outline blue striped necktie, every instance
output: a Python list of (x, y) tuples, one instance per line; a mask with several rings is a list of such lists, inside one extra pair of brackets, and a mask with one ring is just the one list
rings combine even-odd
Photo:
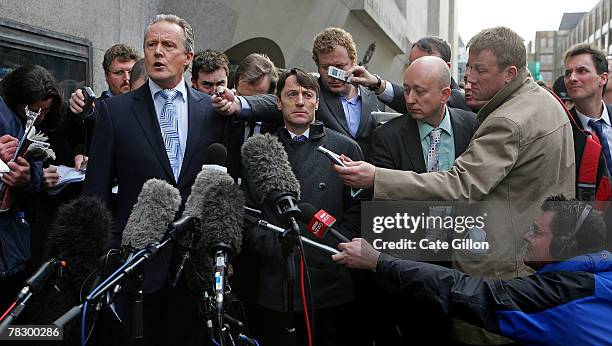
[(164, 143), (172, 171), (176, 181), (178, 181), (182, 158), (182, 154), (179, 137), (178, 128), (179, 119), (173, 101), (178, 94), (178, 90), (170, 89), (166, 89), (159, 92), (165, 100), (161, 113), (158, 119), (160, 126)]

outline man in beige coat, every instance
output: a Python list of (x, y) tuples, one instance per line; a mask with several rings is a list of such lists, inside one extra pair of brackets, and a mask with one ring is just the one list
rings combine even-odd
[[(478, 236), (485, 237), (491, 249), (485, 254), (468, 251), (455, 251), (453, 258), (456, 268), (470, 274), (506, 278), (527, 274), (521, 260), (523, 245), (520, 236), (528, 226), (527, 220), (532, 220), (531, 214), (546, 197), (557, 194), (573, 197), (575, 193), (575, 164), (572, 131), (567, 115), (557, 100), (534, 82), (527, 69), (525, 48), (522, 39), (510, 29), (501, 27), (482, 30), (470, 40), (467, 79), (471, 84), (473, 97), (477, 100), (490, 100), (478, 113), (479, 126), (465, 152), (455, 160), (453, 167), (447, 172), (418, 173), (378, 168), (366, 162), (353, 162), (343, 156), (347, 167), (333, 166), (346, 184), (353, 187), (374, 188), (374, 200), (415, 200), (480, 201), (493, 202), (486, 206), (488, 223)], [(454, 328), (454, 336), (464, 343), (504, 343), (507, 339), (498, 339), (489, 335), (467, 332), (465, 328)]]

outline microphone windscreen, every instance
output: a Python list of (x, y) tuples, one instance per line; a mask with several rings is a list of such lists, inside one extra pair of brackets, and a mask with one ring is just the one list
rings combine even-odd
[(59, 207), (55, 219), (51, 224), (43, 252), (45, 260), (53, 257), (67, 260), (66, 278), (80, 285), (92, 271), (96, 269), (98, 264), (98, 259), (103, 253), (108, 243), (111, 225), (111, 215), (103, 202), (96, 197), (82, 196)]
[(246, 140), (241, 149), (242, 159), (242, 163), (248, 173), (250, 186), (257, 199), (257, 203), (263, 204), (264, 200), (270, 196), (273, 191), (289, 192), (297, 199), (299, 199), (300, 191), (300, 186), (296, 177), (291, 168), (284, 146), (279, 142), (277, 138), (268, 134), (259, 134), (253, 136)]
[(227, 151), (226, 147), (222, 144), (218, 143), (212, 143), (207, 149), (206, 158), (204, 162), (205, 165), (213, 165), (224, 166), (226, 165)]
[[(49, 324), (71, 308), (81, 302), (81, 298), (95, 277), (95, 273), (99, 268), (99, 258), (104, 255), (109, 242), (111, 223), (111, 216), (104, 203), (96, 197), (82, 196), (60, 206), (51, 224), (43, 250), (43, 259), (56, 258), (66, 259), (67, 264), (58, 280), (50, 280), (38, 296), (33, 296), (29, 304), (30, 311), (34, 311), (30, 323), (37, 324)], [(64, 342), (78, 340), (78, 331), (74, 321), (64, 328)]]
[(310, 222), (310, 221), (316, 214), (319, 210), (313, 205), (307, 202), (299, 201), (298, 206), (301, 211), (300, 217), (301, 221), (307, 224)]
[(181, 197), (178, 189), (174, 187), (165, 181), (153, 178), (145, 182), (130, 215), (123, 233), (122, 241), (122, 245), (128, 245), (137, 249), (140, 249), (152, 243), (160, 240), (163, 236), (169, 225), (175, 218), (181, 203)]
[[(241, 250), (242, 242), (242, 230), (244, 215), (244, 196), (238, 186), (228, 174), (214, 169), (203, 169), (198, 175), (191, 189), (191, 193), (187, 200), (183, 216), (194, 216), (200, 220), (199, 225), (200, 238), (188, 262), (185, 266), (185, 277), (188, 287), (196, 292), (211, 287), (212, 281), (212, 258), (209, 253), (209, 247), (213, 244), (221, 242), (228, 245), (235, 254)], [(180, 244), (184, 249), (189, 246), (190, 237), (185, 237)]]
[(233, 253), (237, 253), (241, 250), (242, 240), (242, 230), (244, 219), (244, 198), (242, 192), (232, 178), (226, 173), (210, 170), (211, 183), (204, 197), (205, 202), (203, 212), (200, 216), (200, 224), (202, 228), (201, 247), (203, 249), (209, 250), (214, 243), (224, 243), (230, 247)]

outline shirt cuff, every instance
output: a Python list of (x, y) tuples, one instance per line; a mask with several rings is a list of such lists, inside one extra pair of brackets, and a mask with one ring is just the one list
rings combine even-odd
[(385, 103), (389, 103), (393, 101), (394, 93), (394, 91), (392, 83), (388, 81), (385, 81), (385, 88), (383, 92), (377, 96), (379, 100)]
[(240, 102), (241, 106), (241, 111), (238, 115), (237, 118), (240, 120), (249, 120), (251, 116), (252, 112), (251, 106), (249, 102), (244, 97), (238, 96), (237, 97)]

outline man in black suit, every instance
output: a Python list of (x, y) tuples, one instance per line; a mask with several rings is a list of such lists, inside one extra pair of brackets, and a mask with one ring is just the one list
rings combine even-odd
[(131, 91), (130, 83), (132, 67), (140, 57), (136, 49), (126, 44), (121, 43), (114, 45), (105, 51), (103, 62), (103, 67), (108, 88), (95, 100), (92, 113), (87, 120), (83, 120), (75, 115), (82, 112), (84, 104), (84, 97), (82, 92), (79, 88), (71, 94), (70, 103), (70, 107), (71, 115), (68, 123), (71, 143), (74, 147), (74, 155), (75, 169), (79, 170), (82, 164), (87, 162), (93, 132), (95, 125), (95, 117), (96, 107), (101, 101), (113, 96), (120, 95)]
[(436, 128), (443, 129), (440, 137), (438, 158), (439, 162), (438, 171), (446, 171), (451, 167), (455, 159), (465, 151), (477, 127), (477, 121), (474, 113), (446, 106), (450, 95), (449, 70), (439, 58), (429, 56), (417, 59), (409, 66), (404, 75), (404, 82), (403, 89), (407, 90), (404, 96), (405, 107), (409, 113), (397, 118), (392, 119), (375, 130), (373, 137), (373, 152), (372, 161), (376, 166), (393, 169), (414, 171), (418, 173), (426, 173), (428, 169), (428, 151), (430, 144), (428, 136)]
[[(359, 144), (366, 161), (370, 161), (371, 151), (371, 136), (376, 124), (371, 115), (371, 111), (384, 110), (384, 105), (380, 103), (372, 90), (364, 87), (342, 82), (329, 77), (327, 73), (329, 67), (333, 66), (342, 70), (348, 70), (357, 65), (357, 50), (351, 34), (340, 28), (332, 28), (323, 29), (315, 38), (313, 49), (313, 58), (318, 68), (319, 78), (318, 82), (321, 90), (320, 105), (315, 115), (317, 120), (322, 121), (325, 127), (332, 129), (353, 139)], [(239, 113), (243, 119), (253, 115), (274, 114), (276, 119), (280, 119), (281, 115), (277, 107), (275, 98), (271, 95), (265, 96), (239, 98), (239, 102), (234, 102), (233, 95), (222, 98), (213, 98), (213, 107), (221, 110), (228, 114)]]
[[(250, 96), (268, 94), (275, 94), (279, 74), (276, 67), (272, 61), (265, 55), (257, 53), (252, 53), (243, 59), (237, 67), (234, 77), (234, 87), (236, 91), (236, 95), (243, 96)], [(282, 118), (275, 121), (256, 121), (252, 119), (248, 121), (238, 120), (234, 122), (228, 148), (235, 147), (239, 151), (244, 141), (255, 134), (275, 133), (278, 127), (282, 125)], [(231, 160), (227, 162), (228, 171), (234, 178), (241, 177), (242, 166), (238, 155)]]
[[(606, 186), (601, 182), (605, 180), (605, 175), (612, 176), (612, 128), (611, 124), (612, 106), (606, 105), (602, 98), (606, 90), (608, 79), (608, 66), (605, 52), (586, 44), (579, 44), (570, 48), (565, 54), (564, 60), (565, 64), (564, 82), (567, 94), (574, 103), (574, 107), (569, 111), (575, 120), (572, 124), (576, 162), (576, 171), (577, 183), (581, 183), (587, 174), (580, 175), (581, 164), (587, 139), (582, 130), (586, 130), (598, 137), (602, 146), (595, 182), (596, 183), (594, 191), (601, 192)], [(612, 210), (608, 207), (605, 218), (608, 229), (608, 246), (612, 246)], [(582, 200), (589, 193), (584, 193), (584, 187), (577, 186), (577, 198)]]
[[(359, 65), (347, 71), (357, 77), (353, 79), (353, 83), (358, 83), (366, 86), (370, 86), (375, 89), (375, 93), (380, 100), (390, 107), (401, 113), (407, 113), (407, 109), (404, 100), (404, 90), (403, 86), (380, 79), (377, 75), (376, 79), (371, 79), (366, 83), (358, 77), (363, 77), (365, 69)], [(419, 58), (425, 56), (435, 56), (440, 58), (445, 61), (449, 69), (451, 68), (451, 49), (449, 44), (444, 40), (435, 36), (427, 36), (418, 40), (412, 45), (408, 62), (410, 64)], [(451, 77), (450, 85), (451, 93), (448, 99), (447, 103), (448, 107), (472, 111), (466, 103), (464, 92), (459, 87), (455, 80)]]
[[(107, 99), (99, 105), (97, 123), (92, 144), (90, 161), (85, 184), (85, 193), (108, 200), (114, 180), (118, 183), (117, 210), (112, 231), (112, 245), (118, 246), (127, 220), (145, 181), (152, 178), (162, 179), (179, 188), (183, 203), (190, 192), (191, 186), (205, 161), (208, 146), (215, 142), (221, 142), (227, 120), (213, 113), (210, 104), (210, 97), (187, 86), (183, 78), (183, 73), (188, 67), (193, 57), (193, 31), (186, 21), (174, 15), (159, 15), (146, 27), (144, 39), (145, 65), (149, 80), (140, 88), (131, 93)], [(175, 288), (169, 288), (168, 272), (172, 249), (166, 249), (150, 259), (145, 268), (144, 296), (144, 322), (145, 344), (181, 344), (204, 343), (197, 334), (203, 329), (197, 316), (198, 296), (190, 292), (180, 284)]]
[(602, 101), (608, 79), (608, 68), (606, 56), (604, 52), (587, 44), (580, 44), (572, 47), (566, 52), (564, 60), (565, 64), (564, 82), (568, 96), (574, 101), (574, 107), (570, 110), (577, 124), (581, 129), (590, 131), (598, 136), (602, 145), (609, 171), (612, 172), (612, 153), (610, 149), (612, 145), (612, 126), (610, 118), (611, 108)]

